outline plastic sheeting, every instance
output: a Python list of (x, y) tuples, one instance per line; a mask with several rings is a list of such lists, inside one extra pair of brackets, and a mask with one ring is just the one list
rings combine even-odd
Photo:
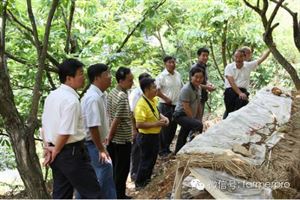
[[(220, 155), (226, 153), (234, 154), (250, 164), (259, 165), (263, 163), (267, 149), (266, 144), (267, 143), (268, 147), (273, 146), (284, 136), (277, 133), (272, 135), (270, 139), (263, 139), (261, 135), (269, 136), (274, 132), (277, 125), (281, 125), (289, 121), (290, 115), (292, 99), (287, 96), (277, 96), (271, 93), (271, 88), (265, 88), (260, 90), (250, 102), (248, 105), (232, 113), (225, 119), (211, 127), (204, 133), (197, 136), (189, 143), (186, 144), (178, 153), (178, 155), (183, 154), (215, 154)], [(242, 145), (249, 144), (249, 152), (251, 152), (252, 156), (246, 157), (232, 151), (233, 145)], [(288, 91), (282, 90), (286, 93)]]

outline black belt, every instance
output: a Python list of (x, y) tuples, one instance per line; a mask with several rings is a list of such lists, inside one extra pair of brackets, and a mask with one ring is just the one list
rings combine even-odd
[(170, 107), (176, 107), (176, 105), (171, 105), (164, 103), (160, 103)]
[[(245, 88), (241, 88), (239, 87), (240, 90), (245, 93), (246, 91), (247, 93), (247, 89)], [(233, 88), (231, 87), (227, 88), (225, 89), (227, 90), (233, 90)]]
[[(65, 144), (63, 147), (63, 149), (69, 149), (75, 147), (84, 147), (84, 140), (82, 140), (77, 142)], [(50, 147), (51, 146), (56, 146), (52, 143), (48, 143)]]

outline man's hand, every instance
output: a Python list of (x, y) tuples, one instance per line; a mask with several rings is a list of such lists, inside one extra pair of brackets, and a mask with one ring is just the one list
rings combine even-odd
[(99, 162), (103, 163), (101, 164), (111, 162), (111, 159), (108, 152), (105, 150), (101, 152), (99, 150)]
[(159, 119), (161, 120), (157, 121), (155, 126), (157, 126), (161, 127), (166, 125), (166, 123), (164, 119)]
[(166, 117), (162, 118), (162, 119), (165, 124), (165, 126), (168, 126), (169, 124), (169, 119)]
[(44, 164), (42, 165), (46, 167), (49, 166), (51, 159), (51, 153), (46, 147), (43, 149), (44, 151), (43, 155), (44, 159), (44, 160), (42, 164)]
[(133, 128), (132, 133), (132, 139), (134, 140), (137, 136), (138, 132), (136, 128)]
[(59, 152), (54, 148), (56, 147), (50, 146), (44, 148), (44, 153), (45, 151), (44, 155), (46, 155), (45, 159), (43, 163), (44, 164), (47, 166), (48, 165), (52, 163), (55, 159)]
[(246, 94), (244, 93), (240, 93), (239, 96), (239, 98), (243, 100), (247, 100), (248, 98)]
[(167, 99), (166, 97), (165, 102), (167, 105), (172, 105), (172, 101), (168, 98)]
[(113, 138), (114, 137), (110, 134), (107, 134), (109, 135), (105, 138), (104, 143), (107, 147), (108, 146), (112, 140)]
[(162, 118), (157, 122), (159, 127), (160, 125), (161, 127), (164, 126), (168, 126), (169, 122), (168, 118)]
[(212, 92), (216, 89), (214, 86), (215, 85), (209, 84), (207, 86), (207, 91)]

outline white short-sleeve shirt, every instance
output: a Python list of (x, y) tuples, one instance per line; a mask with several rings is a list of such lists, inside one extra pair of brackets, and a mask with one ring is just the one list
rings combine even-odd
[(86, 134), (86, 140), (92, 140), (89, 128), (92, 127), (96, 127), (97, 125), (100, 134), (101, 142), (103, 142), (107, 136), (109, 131), (109, 117), (107, 113), (107, 102), (105, 93), (104, 93), (96, 86), (92, 84), (91, 84), (89, 88), (83, 97), (81, 101), (81, 105), (82, 109), (84, 125)]
[[(179, 99), (179, 94), (181, 89), (183, 85), (181, 78), (181, 76), (175, 69), (174, 74), (169, 73), (165, 68), (158, 76), (156, 79), (156, 84), (158, 89), (160, 89), (162, 93), (166, 96), (172, 101), (172, 105), (176, 106), (177, 103)], [(159, 102), (164, 103), (166, 102), (163, 99), (159, 98)]]
[(135, 108), (138, 101), (143, 94), (143, 93), (140, 87), (136, 87), (129, 95), (129, 101), (130, 111), (133, 112)]
[[(242, 68), (238, 69), (235, 62), (228, 64), (225, 69), (225, 77), (228, 76), (234, 77), (233, 78), (234, 80), (237, 86), (237, 87), (242, 88), (248, 89), (249, 88), (250, 80), (250, 73), (257, 68), (258, 64), (256, 60), (254, 61), (248, 62), (244, 62), (244, 64)], [(230, 88), (231, 86), (226, 77), (225, 82), (225, 88)]]
[(49, 94), (45, 101), (44, 108), (42, 116), (42, 129), (43, 129), (46, 142), (50, 142), (56, 145), (56, 140), (58, 135), (70, 135), (66, 144), (75, 142), (83, 140), (85, 136), (84, 132), (81, 108), (79, 100), (79, 96), (74, 89), (64, 84), (63, 83), (60, 87), (53, 91)]

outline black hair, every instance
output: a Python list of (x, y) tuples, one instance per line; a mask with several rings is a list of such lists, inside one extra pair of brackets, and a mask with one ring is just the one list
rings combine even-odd
[(174, 57), (170, 56), (165, 56), (163, 60), (164, 64), (165, 63), (170, 60), (176, 60)]
[(151, 75), (145, 72), (145, 73), (140, 74), (138, 78), (139, 82), (139, 84), (141, 80), (145, 78), (151, 78)]
[(246, 53), (245, 50), (241, 49), (237, 49), (235, 52), (235, 54), (238, 53), (240, 53), (244, 55), (245, 57)]
[(203, 72), (206, 67), (206, 65), (202, 63), (196, 63), (196, 65), (194, 67), (202, 68), (203, 70)]
[(131, 70), (129, 68), (123, 67), (119, 67), (117, 71), (116, 72), (115, 77), (116, 75), (116, 79), (119, 84), (120, 80), (124, 80), (126, 79), (126, 75), (131, 73)]
[(151, 78), (143, 78), (140, 82), (140, 86), (142, 91), (143, 91), (144, 94), (145, 90), (146, 89), (151, 87), (151, 86), (155, 81), (155, 79)]
[(203, 47), (199, 49), (198, 48), (197, 55), (199, 56), (204, 52), (208, 53), (209, 55), (209, 50), (207, 49), (209, 48)]
[(65, 83), (66, 81), (66, 77), (68, 76), (75, 77), (77, 69), (83, 68), (84, 64), (79, 61), (79, 60), (71, 58), (68, 59), (64, 60), (58, 67), (58, 71), (59, 79), (61, 83)]
[(196, 67), (191, 68), (189, 72), (189, 77), (191, 82), (191, 77), (195, 75), (194, 74), (201, 72), (203, 75), (204, 77), (205, 75), (204, 70), (200, 67), (194, 66)]
[(96, 63), (98, 64), (91, 65), (88, 69), (87, 74), (88, 72), (88, 76), (90, 83), (93, 83), (96, 77), (101, 75), (104, 72), (108, 70), (108, 66), (104, 64), (100, 63)]

